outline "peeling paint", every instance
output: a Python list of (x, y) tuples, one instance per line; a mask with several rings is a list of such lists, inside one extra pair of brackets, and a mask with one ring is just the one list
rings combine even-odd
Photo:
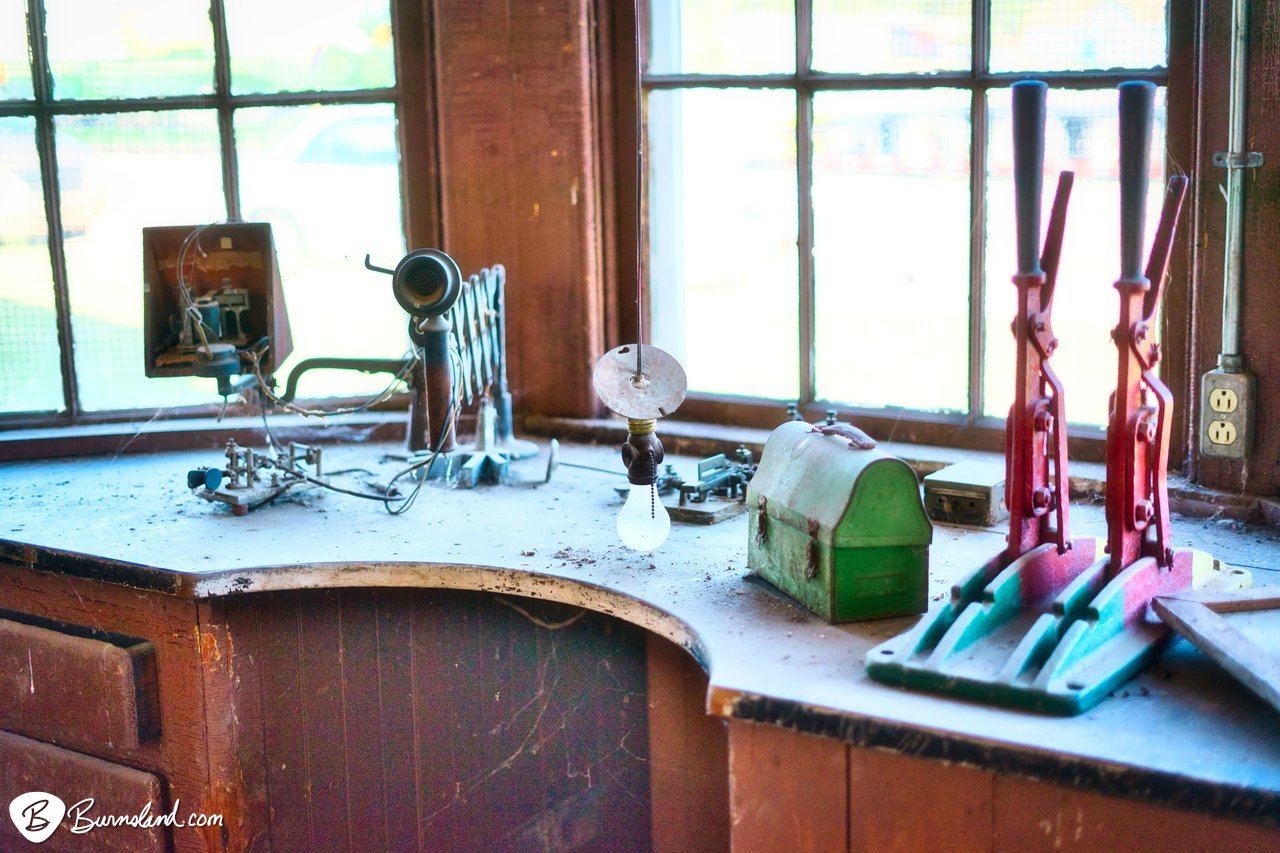
[(201, 632), (197, 630), (200, 641), (200, 650), (202, 662), (208, 665), (222, 661), (222, 656), (217, 639), (213, 634)]

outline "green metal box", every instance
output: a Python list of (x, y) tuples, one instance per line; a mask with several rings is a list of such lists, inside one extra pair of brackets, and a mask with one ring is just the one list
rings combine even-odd
[(803, 422), (788, 422), (772, 432), (748, 491), (749, 522), (748, 565), (752, 570), (826, 620), (835, 623), (925, 612), (927, 602), (928, 550), (933, 535), (914, 472), (904, 462), (877, 449), (854, 449), (846, 438), (820, 434)]

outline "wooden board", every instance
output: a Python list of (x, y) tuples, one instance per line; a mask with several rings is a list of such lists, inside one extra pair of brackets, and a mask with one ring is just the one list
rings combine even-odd
[(732, 849), (738, 853), (788, 850), (805, 851), (848, 850), (848, 747), (838, 741), (803, 735), (776, 727), (734, 721), (730, 723), (730, 780)]
[(706, 703), (708, 681), (705, 673), (685, 650), (650, 633), (648, 640), (649, 745), (653, 838), (653, 853), (682, 853), (686, 851), (728, 851), (730, 838), (727, 722), (707, 714)]
[(877, 750), (851, 749), (849, 755), (849, 797), (850, 849), (873, 851), (915, 851), (944, 850), (954, 853), (990, 850), (994, 774), (962, 765), (934, 761)]
[(435, 103), (439, 118), (444, 248), (456, 259), (465, 275), (498, 262), (506, 266), (510, 382), (520, 409), (577, 417), (592, 416), (602, 408), (585, 377), (605, 348), (603, 335), (604, 307), (598, 150), (597, 87), (592, 67), (594, 5), (584, 0), (556, 3), (513, 3), (496, 0), (442, 0), (434, 4), (438, 77)]
[(1193, 644), (1261, 698), (1280, 711), (1280, 623), (1280, 593), (1272, 587), (1211, 596), (1172, 596), (1156, 598), (1152, 606), (1163, 621)]

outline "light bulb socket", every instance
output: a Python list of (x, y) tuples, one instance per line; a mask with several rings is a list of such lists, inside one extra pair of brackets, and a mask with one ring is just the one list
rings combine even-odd
[(629, 435), (644, 435), (656, 432), (656, 419), (628, 419), (628, 429)]
[(653, 485), (656, 481), (658, 469), (664, 458), (664, 450), (661, 442), (656, 434), (656, 420), (629, 420), (628, 425), (629, 431), (628, 438), (621, 448), (622, 459), (626, 467), (629, 482), (634, 485)]

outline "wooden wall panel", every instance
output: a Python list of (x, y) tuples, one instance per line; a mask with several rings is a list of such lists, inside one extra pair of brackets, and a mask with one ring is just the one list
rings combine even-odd
[[(348, 794), (347, 755), (353, 745), (347, 740), (343, 701), (348, 686), (344, 672), (346, 639), (342, 621), (340, 592), (325, 589), (310, 596), (300, 609), (298, 627), (301, 661), (300, 692), (292, 704), (296, 710), (291, 722), (303, 735), (303, 757), (307, 770), (306, 798), (310, 831), (308, 850), (349, 850), (353, 814)], [(352, 660), (352, 673), (371, 668), (373, 661)], [(367, 756), (353, 756), (361, 768)]]
[(1158, 850), (1198, 851), (1272, 851), (1280, 849), (1280, 830), (1200, 815), (1194, 812), (1179, 811), (1145, 803), (1101, 796), (1091, 792), (1013, 777), (997, 777), (994, 788), (993, 849), (998, 853), (1031, 853), (1035, 851)]
[[(410, 613), (413, 599), (395, 590), (373, 592), (372, 599), (376, 653), (377, 691), (380, 717), (377, 722), (377, 734), (383, 747), (381, 751), (381, 777), (383, 781), (383, 834), (389, 850), (413, 850), (418, 841), (417, 777), (414, 752), (399, 745), (415, 743), (414, 695), (416, 688), (412, 679), (412, 660), (413, 638)], [(371, 719), (365, 723), (373, 728)]]
[(237, 724), (237, 713), (232, 703), (233, 686), (247, 696), (243, 713), (251, 720), (261, 719), (260, 695), (251, 669), (237, 671), (233, 669), (226, 623), (220, 608), (215, 604), (203, 602), (196, 605), (202, 669), (202, 688), (205, 704), (205, 730), (208, 743), (210, 784), (206, 810), (223, 815), (223, 826), (204, 830), (206, 849), (240, 851), (254, 849), (264, 849), (265, 834), (258, 831), (268, 823), (267, 813), (265, 768), (260, 761), (243, 764), (240, 753), (244, 748), (261, 750), (261, 732), (250, 731), (250, 740), (244, 741), (244, 732)]
[(856, 851), (903, 851), (944, 850), (959, 853), (991, 850), (994, 774), (973, 768), (878, 750), (851, 748), (849, 760), (850, 773), (849, 790), (850, 849)]
[(290, 592), (223, 599), (231, 659), (233, 712), (238, 716), (240, 754), (244, 779), (266, 778), (265, 791), (248, 783), (245, 790), (261, 800), (246, 812), (269, 811), (253, 847), (272, 850), (453, 849), (647, 849), (650, 830), (644, 632), (611, 618), (557, 605), (459, 591), (383, 589)]
[(511, 384), (518, 408), (550, 415), (586, 417), (599, 411), (589, 380), (591, 368), (603, 351), (602, 259), (598, 177), (596, 88), (593, 58), (595, 39), (591, 0), (550, 3), (512, 3), (501, 0), (434, 0), (444, 245), (467, 274), (497, 262), (506, 265), (508, 276), (507, 302)]
[(648, 689), (650, 774), (653, 836), (651, 845), (655, 853), (684, 853), (688, 851), (720, 851), (729, 849), (728, 739), (726, 720), (708, 716), (706, 709), (708, 677), (685, 650), (650, 633), (648, 637)]
[(843, 742), (800, 734), (786, 729), (734, 720), (730, 722), (730, 769), (729, 773), (732, 847), (735, 853), (778, 851), (835, 851), (848, 849), (848, 748)]
[[(300, 622), (305, 618), (298, 600), (256, 600), (257, 608), (242, 610), (228, 601), (228, 632), (234, 643), (233, 665), (238, 670), (252, 669), (258, 686), (262, 719), (256, 723), (246, 715), (237, 714), (241, 725), (253, 726), (261, 732), (262, 748), (245, 759), (260, 758), (265, 768), (267, 805), (269, 810), (270, 848), (276, 850), (307, 849), (311, 842), (307, 790), (310, 784), (310, 769), (306, 761), (305, 732), (301, 723), (302, 707), (307, 700), (304, 690)], [(233, 698), (233, 708), (249, 710), (238, 693)], [(244, 741), (253, 740), (252, 735), (245, 731)]]

